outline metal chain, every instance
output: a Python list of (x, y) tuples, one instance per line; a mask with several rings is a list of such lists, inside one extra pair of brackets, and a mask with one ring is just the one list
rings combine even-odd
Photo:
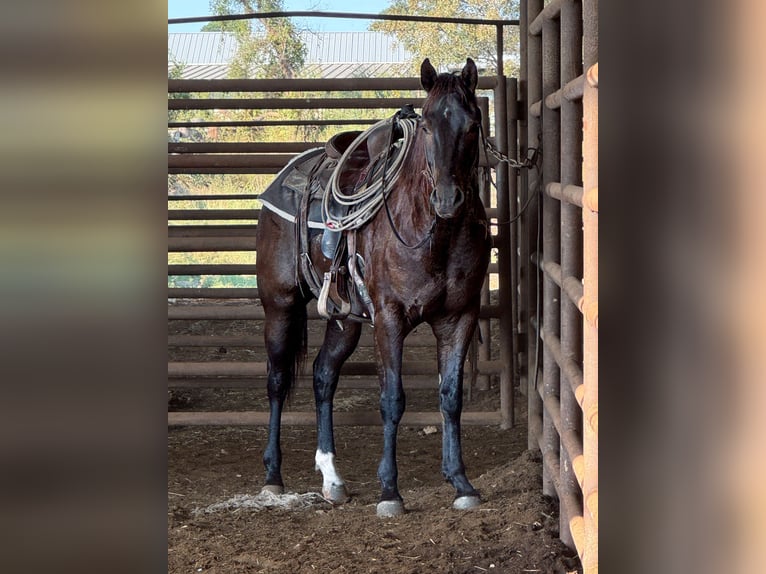
[(528, 157), (522, 162), (511, 158), (499, 151), (493, 142), (487, 138), (485, 138), (485, 149), (488, 155), (490, 155), (495, 158), (498, 162), (507, 163), (511, 168), (520, 169), (526, 168), (529, 169), (535, 167), (538, 159), (538, 148), (528, 148)]

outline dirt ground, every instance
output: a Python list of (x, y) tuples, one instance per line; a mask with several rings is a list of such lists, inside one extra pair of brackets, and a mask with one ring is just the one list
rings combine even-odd
[[(376, 471), (382, 449), (381, 427), (336, 427), (337, 465), (352, 495), (350, 502), (336, 508), (314, 496), (304, 507), (254, 509), (221, 505), (238, 495), (259, 495), (264, 476), (261, 459), (266, 441), (265, 427), (169, 427), (168, 432), (168, 573), (306, 573), (325, 572), (372, 573), (517, 573), (528, 572), (555, 573), (582, 572), (576, 554), (558, 540), (558, 516), (555, 503), (541, 494), (541, 458), (526, 448), (524, 399), (517, 397), (517, 427), (504, 431), (494, 426), (464, 426), (463, 451), (469, 478), (481, 493), (483, 504), (477, 509), (456, 512), (451, 506), (455, 490), (441, 478), (441, 429), (402, 426), (398, 444), (399, 485), (408, 513), (392, 519), (379, 519), (374, 512), (379, 493)], [(282, 431), (283, 475), (287, 491), (302, 494), (321, 491), (321, 475), (314, 470), (315, 427), (285, 426)], [(265, 405), (265, 389), (182, 389), (169, 390), (169, 410), (261, 410)], [(345, 390), (342, 380), (335, 407), (340, 410), (377, 408), (377, 390)], [(437, 388), (407, 391), (408, 411), (437, 410)], [(467, 410), (496, 410), (499, 392), (494, 384), (488, 391), (473, 391)], [(192, 321), (173, 321), (170, 333), (199, 333), (222, 327), (229, 334), (242, 331), (237, 326), (215, 327)], [(209, 360), (222, 349), (170, 349), (170, 360)], [(288, 409), (307, 410), (313, 403), (311, 390), (304, 385), (297, 389)], [(253, 354), (233, 349), (224, 359), (231, 360), (239, 354), (253, 361)]]

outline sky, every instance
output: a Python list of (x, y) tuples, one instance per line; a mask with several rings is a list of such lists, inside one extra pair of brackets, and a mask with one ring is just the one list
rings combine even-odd
[[(366, 0), (362, 3), (358, 0), (284, 0), (285, 11), (302, 11), (313, 10), (331, 12), (369, 13), (378, 13), (389, 5), (389, 0)], [(310, 19), (296, 18), (296, 23), (301, 28), (305, 27), (315, 31), (365, 31), (371, 21), (358, 19), (346, 19), (314, 18)], [(209, 15), (209, 0), (168, 0), (168, 18), (176, 18)], [(176, 24), (168, 26), (168, 32), (192, 32), (200, 30), (204, 23), (195, 24)]]

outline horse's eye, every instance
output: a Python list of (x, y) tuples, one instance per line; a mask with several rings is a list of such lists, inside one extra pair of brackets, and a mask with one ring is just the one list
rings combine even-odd
[(429, 134), (431, 133), (429, 128), (425, 125), (421, 125), (421, 128), (425, 134)]

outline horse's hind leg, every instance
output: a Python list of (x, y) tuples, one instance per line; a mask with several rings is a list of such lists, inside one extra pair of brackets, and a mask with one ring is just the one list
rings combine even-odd
[(345, 484), (335, 467), (335, 448), (333, 426), (333, 399), (337, 386), (341, 367), (355, 349), (361, 333), (361, 324), (349, 321), (345, 323), (342, 330), (335, 321), (328, 321), (327, 328), (323, 344), (313, 366), (313, 385), (316, 405), (317, 423), (317, 448), (315, 457), (316, 469), (321, 471), (323, 476), (322, 495), (333, 504), (339, 504), (347, 501), (349, 497)]
[(267, 310), (265, 325), (265, 338), (269, 364), (267, 388), (270, 407), (269, 432), (267, 446), (264, 452), (263, 461), (266, 471), (265, 490), (275, 493), (282, 493), (284, 485), (281, 474), (282, 453), (280, 444), (281, 420), (282, 409), (296, 376), (296, 360), (305, 348), (305, 331), (306, 311), (302, 302), (298, 302), (291, 307), (281, 309)]

